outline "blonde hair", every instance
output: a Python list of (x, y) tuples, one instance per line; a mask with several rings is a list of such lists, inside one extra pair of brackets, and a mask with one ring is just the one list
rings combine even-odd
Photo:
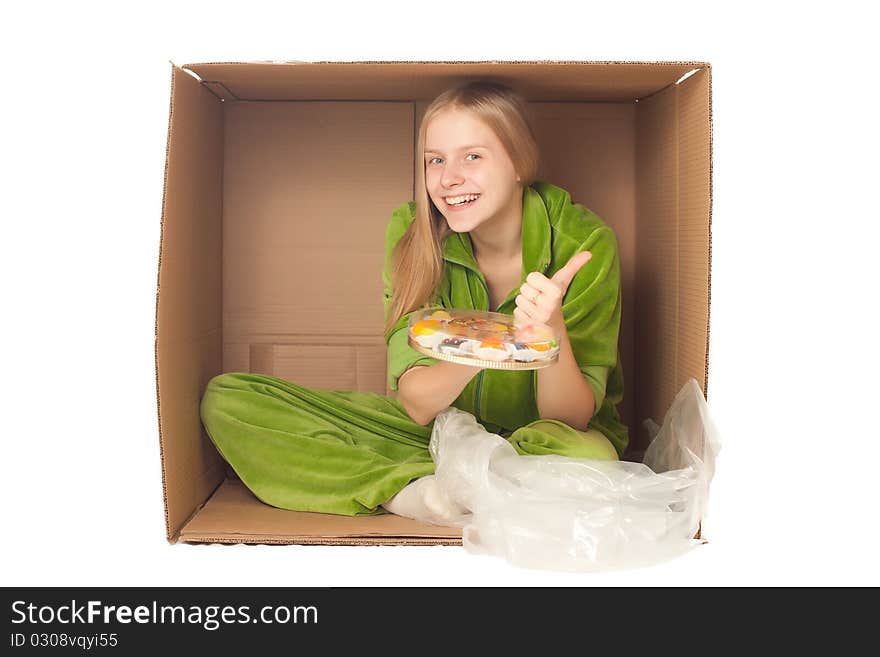
[(485, 81), (473, 81), (448, 90), (435, 98), (426, 110), (419, 128), (416, 153), (417, 160), (415, 193), (416, 213), (412, 224), (396, 245), (391, 258), (392, 300), (385, 321), (386, 338), (400, 319), (409, 312), (436, 303), (435, 295), (444, 273), (442, 250), (443, 241), (451, 231), (444, 217), (431, 201), (426, 188), (424, 155), (427, 126), (436, 115), (447, 109), (459, 109), (469, 111), (493, 131), (505, 149), (523, 186), (529, 186), (536, 178), (540, 161), (538, 148), (530, 122), (525, 101), (519, 94), (503, 84)]

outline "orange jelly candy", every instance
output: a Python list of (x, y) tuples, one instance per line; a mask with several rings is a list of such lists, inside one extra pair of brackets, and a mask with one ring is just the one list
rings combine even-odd
[(426, 319), (427, 320), (422, 320), (413, 325), (412, 331), (413, 335), (430, 335), (436, 332), (442, 328), (442, 322), (438, 320), (434, 320)]

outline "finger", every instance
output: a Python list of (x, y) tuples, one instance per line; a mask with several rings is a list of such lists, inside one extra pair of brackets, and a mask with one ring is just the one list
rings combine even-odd
[(542, 294), (555, 299), (561, 298), (563, 292), (559, 285), (539, 272), (531, 272), (526, 278), (525, 282)]
[(533, 303), (536, 311), (533, 315), (549, 316), (555, 308), (560, 307), (561, 294), (555, 298), (548, 294), (540, 294)]
[(528, 299), (524, 295), (520, 294), (515, 298), (515, 303), (517, 307), (530, 316), (533, 316), (537, 310), (537, 307), (535, 303)]
[(539, 300), (545, 299), (545, 303), (540, 304), (536, 304), (518, 295), (516, 299), (517, 304), (514, 313), (514, 318), (519, 317), (527, 321), (529, 325), (537, 323), (542, 324), (547, 324), (550, 320), (556, 307), (554, 302), (547, 300), (544, 295), (539, 296)]
[(520, 293), (527, 299), (532, 300), (536, 298), (540, 294), (540, 290), (526, 282), (527, 283), (523, 283), (520, 289)]
[(514, 317), (514, 323), (517, 327), (530, 325), (532, 322), (531, 318), (521, 308), (517, 307), (514, 311), (513, 315)]
[(563, 268), (556, 272), (551, 280), (563, 289), (563, 294), (567, 289), (576, 274), (591, 258), (592, 254), (588, 251), (583, 251), (572, 256)]

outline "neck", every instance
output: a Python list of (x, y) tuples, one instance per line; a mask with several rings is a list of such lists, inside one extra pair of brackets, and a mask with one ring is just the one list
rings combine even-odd
[(509, 260), (521, 255), (522, 241), (522, 194), (514, 196), (508, 207), (469, 233), (475, 257), (486, 261)]

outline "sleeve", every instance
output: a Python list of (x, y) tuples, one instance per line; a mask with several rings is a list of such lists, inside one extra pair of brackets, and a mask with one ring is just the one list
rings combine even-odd
[(617, 364), (621, 309), (619, 256), (616, 237), (610, 228), (604, 225), (595, 229), (576, 251), (590, 250), (592, 257), (575, 275), (563, 300), (562, 311), (573, 353), (581, 371), (594, 391), (596, 412), (601, 407), (605, 398), (609, 372)]
[[(398, 380), (407, 370), (415, 366), (436, 364), (439, 360), (425, 356), (408, 346), (408, 322), (414, 311), (403, 316), (385, 337), (387, 348), (387, 381), (389, 390), (398, 392)], [(395, 210), (386, 229), (385, 242), (385, 263), (383, 272), (384, 294), (384, 317), (387, 318), (390, 312), (392, 291), (391, 282), (391, 256), (397, 243), (412, 223), (414, 211), (414, 203), (410, 202)]]

